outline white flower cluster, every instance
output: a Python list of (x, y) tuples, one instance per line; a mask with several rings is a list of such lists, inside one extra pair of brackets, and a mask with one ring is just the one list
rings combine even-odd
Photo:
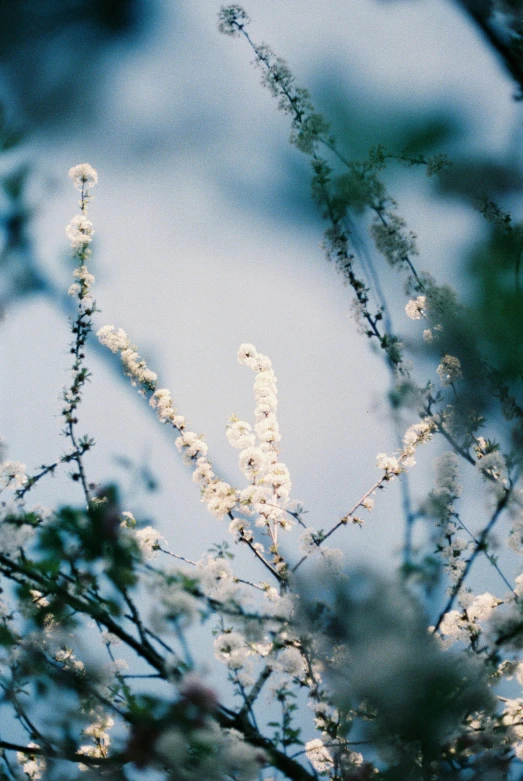
[(229, 561), (223, 557), (218, 557), (204, 556), (197, 564), (197, 574), (202, 591), (208, 596), (213, 598), (221, 602), (226, 602), (232, 599), (239, 601), (240, 595), (240, 587), (235, 578)]
[[(508, 539), (508, 545), (512, 550), (520, 555), (523, 555), (523, 510), (521, 506), (521, 499), (517, 502), (512, 502), (510, 506), (512, 525)], [(515, 511), (515, 506), (519, 505), (517, 511)]]
[(278, 460), (279, 446), (281, 439), (276, 413), (277, 405), (277, 382), (270, 359), (257, 351), (253, 344), (241, 344), (238, 353), (238, 359), (240, 363), (249, 367), (256, 373), (254, 385), (255, 407), (255, 419), (254, 432), (248, 423), (232, 417), (227, 428), (227, 437), (232, 446), (240, 449), (239, 466), (245, 477), (250, 481), (251, 485), (240, 494), (242, 508), (248, 514), (258, 514), (257, 525), (274, 529), (278, 526), (285, 529), (291, 529), (292, 523), (284, 511), (290, 496), (291, 483), (288, 468), (284, 463)]
[[(248, 634), (249, 639), (240, 631), (230, 629), (221, 633), (214, 641), (215, 656), (220, 661), (226, 664), (228, 668), (244, 686), (254, 683), (253, 671), (255, 662), (261, 658), (275, 673), (279, 673), (284, 676), (285, 686), (289, 675), (293, 678), (303, 678), (306, 672), (306, 663), (300, 650), (289, 637), (287, 632), (281, 632), (279, 636), (279, 643), (275, 645), (269, 633), (261, 633), (259, 625), (245, 627), (244, 631)], [(281, 685), (281, 678), (274, 684), (277, 688)], [(277, 632), (279, 627), (275, 624), (272, 631)], [(280, 643), (286, 643), (281, 647)]]
[(451, 386), (454, 382), (463, 377), (460, 360), (457, 357), (446, 354), (442, 358), (440, 363), (436, 370), (441, 382), (443, 386)]
[[(78, 753), (82, 755), (94, 758), (103, 758), (108, 756), (109, 747), (111, 743), (110, 736), (107, 730), (114, 726), (114, 721), (110, 716), (103, 715), (96, 720), (82, 731), (84, 735), (93, 739), (94, 744), (81, 745), (78, 749)], [(87, 770), (89, 767), (81, 763), (80, 770)]]
[(65, 229), (66, 235), (70, 242), (72, 248), (75, 253), (80, 250), (85, 250), (92, 241), (92, 237), (94, 233), (93, 224), (82, 212), (81, 214), (75, 215)]
[(97, 336), (100, 342), (114, 353), (119, 353), (125, 373), (130, 379), (133, 386), (139, 386), (139, 390), (142, 394), (149, 390), (155, 390), (156, 385), (157, 375), (147, 367), (145, 360), (141, 359), (136, 349), (131, 343), (125, 332), (122, 328), (117, 329), (111, 325), (105, 325), (97, 331)]
[(69, 175), (72, 180), (75, 187), (79, 190), (89, 190), (98, 183), (98, 175), (95, 169), (87, 163), (83, 164), (79, 164), (73, 167), (69, 171)]
[(69, 287), (68, 294), (78, 298), (81, 311), (86, 313), (91, 314), (94, 309), (95, 304), (90, 291), (90, 287), (95, 281), (95, 277), (90, 273), (84, 264), (74, 270), (73, 275), (80, 282), (75, 282)]
[(24, 547), (34, 536), (34, 529), (32, 525), (8, 520), (3, 520), (0, 524), (0, 549), (3, 554), (11, 556), (21, 552)]
[(498, 605), (503, 604), (501, 600), (487, 592), (475, 597), (466, 594), (461, 601), (469, 604), (462, 610), (452, 610), (446, 613), (440, 625), (441, 634), (445, 637), (444, 645), (448, 646), (457, 641), (468, 641), (471, 635), (479, 635), (483, 630), (481, 624), (489, 620)]
[(156, 410), (158, 418), (162, 423), (171, 423), (173, 426), (181, 431), (186, 428), (186, 423), (185, 419), (182, 415), (178, 415), (176, 409), (173, 407), (171, 394), (168, 389), (158, 389), (152, 395), (149, 402), (151, 406)]
[(404, 453), (408, 456), (412, 456), (417, 446), (425, 443), (431, 440), (434, 429), (434, 425), (431, 421), (423, 420), (409, 427), (403, 438), (405, 449)]
[(202, 724), (195, 733), (195, 740), (198, 751), (195, 752), (186, 731), (182, 731), (179, 726), (170, 727), (162, 733), (155, 746), (155, 750), (164, 760), (167, 766), (173, 770), (175, 774), (169, 777), (210, 781), (217, 781), (224, 778), (233, 778), (237, 781), (255, 781), (261, 777), (260, 772), (266, 763), (267, 758), (264, 751), (246, 742), (241, 733), (234, 729), (221, 729), (215, 722), (207, 721)]
[[(85, 670), (85, 666), (82, 660), (78, 659), (71, 648), (67, 647), (62, 647), (55, 652), (54, 657), (57, 662), (62, 666), (64, 670), (70, 671), (76, 673), (83, 673)], [(40, 605), (43, 600), (39, 600)], [(47, 600), (44, 601), (48, 604)]]
[(233, 4), (226, 7), (221, 7), (219, 14), (219, 21), (218, 28), (220, 32), (226, 35), (235, 36), (239, 35), (239, 28), (242, 28), (248, 24), (250, 20), (243, 8), (237, 4)]
[(506, 726), (510, 726), (513, 734), (516, 739), (513, 746), (516, 757), (519, 761), (523, 761), (523, 699), (519, 698), (515, 699), (505, 699), (502, 721)]
[(147, 560), (155, 557), (159, 548), (163, 545), (167, 545), (166, 539), (151, 526), (147, 526), (134, 531), (134, 535), (140, 549)]
[(235, 678), (244, 686), (252, 686), (255, 680), (253, 674), (254, 666), (254, 661), (258, 655), (258, 651), (255, 644), (253, 645), (247, 643), (246, 639), (240, 632), (231, 630), (223, 633), (217, 636), (214, 642), (214, 647), (215, 657), (220, 661), (226, 664), (229, 670), (233, 673)]
[(321, 739), (317, 738), (307, 742), (305, 745), (305, 751), (307, 758), (315, 770), (320, 774), (327, 774), (334, 768), (334, 761), (327, 747), (326, 747)]
[(431, 440), (434, 429), (434, 424), (431, 421), (425, 420), (413, 425), (406, 432), (403, 439), (404, 449), (398, 456), (389, 456), (383, 452), (377, 455), (377, 467), (385, 472), (385, 479), (389, 480), (398, 475), (407, 468), (413, 466), (416, 462), (414, 458), (415, 450), (420, 445)]
[(234, 631), (230, 631), (217, 636), (214, 642), (215, 655), (217, 659), (226, 663), (230, 670), (237, 670), (243, 667), (248, 659), (252, 654), (252, 650), (246, 642), (244, 637), (238, 632)]
[(175, 627), (183, 629), (190, 625), (198, 616), (201, 606), (198, 598), (185, 588), (176, 576), (176, 572), (172, 573), (172, 577), (167, 573), (151, 572), (146, 581), (148, 591), (151, 596), (151, 612), (149, 618), (154, 631), (161, 633), (172, 631)]
[(202, 495), (202, 500), (212, 514), (219, 518), (230, 513), (237, 503), (237, 495), (235, 489), (215, 475), (211, 463), (207, 457), (208, 447), (204, 440), (203, 436), (186, 430), (186, 421), (184, 416), (178, 414), (173, 406), (171, 394), (168, 389), (157, 389), (150, 398), (150, 405), (156, 410), (159, 420), (163, 423), (169, 423), (181, 433), (175, 442), (177, 448), (183, 455), (185, 462), (194, 466), (193, 481), (200, 484)]
[(477, 468), (491, 486), (497, 484), (498, 489), (505, 489), (509, 486), (508, 471), (505, 459), (497, 447), (492, 446), (486, 441), (484, 437), (478, 436), (474, 448), (477, 458)]
[(466, 567), (466, 560), (461, 556), (468, 551), (472, 543), (456, 535), (456, 526), (448, 522), (445, 529), (446, 542), (437, 546), (440, 552), (443, 560), (445, 570), (450, 580), (454, 582), (458, 582)]
[(304, 675), (306, 667), (304, 659), (299, 649), (295, 646), (289, 645), (280, 651), (276, 659), (271, 664), (274, 670), (279, 671), (290, 676), (300, 678)]
[(16, 490), (22, 488), (27, 481), (26, 465), (16, 461), (5, 461), (0, 464), (0, 488), (8, 488), (11, 490)]
[(174, 443), (186, 462), (194, 466), (193, 480), (201, 485), (202, 499), (212, 514), (219, 518), (231, 512), (237, 502), (236, 490), (215, 475), (211, 463), (207, 458), (208, 447), (204, 440), (203, 435), (187, 430), (185, 417), (178, 414), (173, 405), (170, 391), (164, 388), (156, 389), (157, 374), (148, 369), (145, 361), (139, 357), (137, 350), (131, 343), (124, 330), (107, 324), (97, 332), (98, 340), (114, 353), (120, 353), (125, 374), (129, 376), (133, 385), (138, 385), (140, 392), (153, 391), (149, 403), (156, 412), (161, 423), (170, 423), (180, 434)]
[(229, 484), (216, 476), (213, 470), (211, 462), (207, 457), (208, 447), (204, 441), (202, 435), (198, 435), (193, 432), (182, 430), (181, 434), (177, 439), (175, 443), (179, 451), (183, 453), (185, 460), (195, 466), (192, 481), (199, 483), (201, 490), (201, 498), (209, 510), (215, 517), (220, 518), (230, 514), (237, 503), (238, 497), (236, 490)]
[[(23, 771), (31, 781), (38, 781), (42, 776), (46, 768), (46, 763), (44, 758), (38, 754), (26, 754), (21, 752), (17, 752), (17, 759), (22, 768)], [(34, 748), (38, 749), (39, 748), (38, 744), (32, 742), (28, 744), (28, 749)]]
[(425, 312), (426, 296), (422, 295), (423, 296), (419, 296), (415, 299), (410, 300), (407, 304), (405, 308), (405, 312), (409, 318), (414, 320), (418, 320), (425, 316)]

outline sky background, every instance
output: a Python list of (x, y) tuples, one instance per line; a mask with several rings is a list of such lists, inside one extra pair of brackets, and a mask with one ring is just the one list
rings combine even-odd
[[(247, 43), (218, 34), (216, 21), (219, 4), (208, 0), (156, 1), (145, 34), (132, 45), (119, 45), (103, 60), (104, 79), (76, 120), (34, 135), (28, 153), (35, 166), (31, 195), (35, 211), (33, 234), (37, 257), (51, 279), (64, 290), (70, 285), (72, 269), (64, 228), (76, 211), (78, 198), (66, 173), (72, 165), (88, 161), (100, 174), (89, 213), (96, 231), (92, 269), (96, 276), (97, 324), (124, 327), (194, 430), (205, 434), (211, 458), (224, 476), (240, 488), (244, 483), (224, 431), (230, 413), (253, 420), (252, 373), (236, 361), (239, 344), (250, 341), (271, 358), (279, 383), (279, 423), (283, 435), (281, 457), (290, 468), (294, 498), (303, 501), (310, 526), (327, 529), (347, 511), (377, 478), (376, 454), (397, 447), (384, 396), (390, 380), (381, 358), (372, 352), (350, 316), (351, 295), (320, 250), (323, 227), (309, 198), (307, 161), (288, 145), (289, 122), (260, 84)], [(446, 2), (376, 2), (372, 0), (249, 0), (252, 39), (268, 43), (288, 63), (299, 84), (309, 87), (314, 104), (331, 119), (341, 142), (362, 157), (371, 143), (394, 141), (407, 125), (422, 126), (431, 116), (443, 116), (458, 129), (449, 147), (457, 153), (494, 154), (519, 161), (522, 109), (512, 99), (513, 87), (488, 49), (457, 8)], [(141, 521), (154, 521), (174, 551), (197, 559), (213, 542), (227, 539), (227, 525), (209, 515), (173, 443), (136, 392), (128, 389), (99, 354), (90, 354), (88, 364), (94, 374), (81, 409), (79, 432), (93, 436), (98, 446), (86, 459), (89, 480), (103, 484), (115, 479), (134, 488), (123, 503)], [(67, 380), (69, 330), (65, 315), (43, 298), (31, 298), (9, 309), (0, 330), (2, 364), (0, 430), (9, 445), (9, 458), (24, 462), (30, 471), (56, 458), (67, 444), (60, 435), (60, 389)], [(450, 283), (460, 282), (464, 250), (482, 230), (481, 219), (457, 200), (440, 201), (424, 175), (412, 171), (389, 180), (401, 213), (419, 237), (419, 267)], [(345, 550), (350, 567), (365, 562), (380, 570), (396, 566), (404, 531), (397, 482), (381, 494), (363, 529), (344, 528), (331, 542)], [(400, 278), (383, 269), (384, 285), (395, 303), (394, 321), (406, 338), (417, 338), (423, 326), (406, 319)], [(162, 489), (152, 496), (141, 495), (114, 459), (120, 456), (148, 466)], [(82, 499), (76, 485), (58, 476), (33, 492), (34, 500), (49, 505)], [(430, 485), (430, 463), (439, 451), (437, 445), (421, 455), (413, 480), (415, 497)], [(240, 555), (242, 572), (261, 579), (249, 555)], [(487, 513), (479, 501), (473, 510), (478, 527)]]

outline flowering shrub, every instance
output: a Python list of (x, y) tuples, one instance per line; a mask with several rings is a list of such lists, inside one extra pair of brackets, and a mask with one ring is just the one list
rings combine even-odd
[[(94, 228), (87, 211), (99, 176), (89, 164), (74, 165), (69, 174), (80, 195), (80, 209), (66, 229), (75, 265), (69, 292), (77, 310), (71, 326), (72, 381), (64, 390), (61, 414), (68, 450), (34, 473), (2, 454), (0, 511), (0, 684), (3, 709), (10, 712), (0, 727), (0, 778), (161, 778), (191, 781), (274, 779), (356, 781), (371, 779), (505, 779), (523, 760), (523, 698), (517, 696), (523, 681), (523, 664), (518, 655), (523, 645), (523, 574), (510, 581), (490, 549), (494, 528), (503, 514), (512, 520), (509, 547), (521, 553), (522, 528), (520, 376), (498, 366), (486, 339), (472, 340), (467, 324), (474, 316), (451, 289), (417, 268), (418, 246), (384, 183), (383, 172), (390, 161), (425, 167), (429, 176), (441, 176), (451, 164), (444, 155), (412, 158), (375, 147), (364, 162), (345, 159), (324, 120), (284, 63), (268, 47), (255, 44), (247, 31), (248, 15), (236, 4), (220, 10), (220, 31), (247, 40), (267, 86), (291, 120), (291, 142), (311, 160), (313, 195), (327, 223), (323, 247), (352, 291), (359, 327), (381, 352), (391, 374), (393, 411), (406, 423), (397, 452), (377, 454), (378, 476), (347, 512), (325, 529), (306, 526), (303, 507), (292, 495), (291, 475), (280, 455), (277, 378), (270, 359), (251, 344), (239, 345), (237, 360), (254, 374), (254, 421), (229, 418), (226, 440), (236, 449), (243, 483), (234, 487), (217, 473), (203, 435), (194, 431), (125, 332), (115, 325), (97, 327), (98, 341), (121, 359), (122, 371), (167, 428), (210, 513), (227, 526), (232, 542), (247, 549), (256, 568), (250, 582), (235, 574), (234, 555), (228, 546), (217, 546), (194, 561), (170, 550), (170, 543), (150, 525), (142, 526), (120, 504), (117, 486), (91, 483), (87, 456), (95, 441), (78, 433), (79, 408), (90, 374), (86, 362), (97, 306), (92, 292), (95, 279), (89, 269)], [(390, 484), (415, 466), (419, 450), (438, 438), (447, 448), (435, 461), (433, 487), (407, 519), (408, 532), (420, 517), (430, 523), (432, 552), (422, 558), (407, 535), (403, 565), (396, 579), (387, 581), (366, 571), (346, 572), (341, 550), (329, 546), (346, 526), (360, 525)], [(391, 329), (386, 303), (361, 274), (348, 220), (355, 215), (370, 217), (369, 231), (377, 252), (404, 277), (406, 317), (423, 323), (416, 347), (406, 347)], [(30, 504), (31, 488), (65, 464), (83, 494), (78, 505), (46, 509)], [(485, 488), (489, 516), (472, 532), (461, 518), (460, 467), (474, 471)], [(210, 627), (209, 648), (227, 673), (229, 699), (222, 701), (191, 646), (191, 627), (204, 622)], [(482, 555), (500, 578), (500, 595), (472, 592), (468, 575)], [(478, 204), (496, 243), (508, 231), (522, 233), (491, 201)], [(431, 625), (424, 599), (441, 577), (449, 588)], [(282, 541), (292, 529), (301, 531), (296, 549)], [(427, 361), (411, 367), (423, 348)], [(431, 377), (418, 378), (432, 360)], [(133, 666), (118, 655), (125, 646)], [(475, 392), (481, 368), (482, 393)]]

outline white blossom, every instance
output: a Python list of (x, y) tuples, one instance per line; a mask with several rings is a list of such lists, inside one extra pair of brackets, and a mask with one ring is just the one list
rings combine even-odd
[(440, 630), (442, 634), (448, 637), (456, 638), (462, 631), (464, 627), (461, 612), (453, 610), (446, 613), (440, 625)]
[(65, 229), (66, 235), (70, 242), (72, 249), (76, 251), (92, 242), (92, 238), (94, 231), (92, 222), (83, 214), (77, 214), (72, 219)]
[(120, 352), (128, 348), (130, 344), (129, 338), (122, 328), (117, 329), (112, 325), (105, 325), (97, 331), (97, 336), (100, 342), (114, 353)]
[(160, 422), (165, 423), (169, 422), (176, 428), (181, 429), (185, 428), (185, 417), (177, 415), (172, 403), (172, 399), (170, 391), (167, 389), (157, 389), (153, 394), (149, 400), (150, 406), (157, 410), (156, 411)]
[(252, 368), (252, 367), (256, 365), (256, 360), (257, 352), (255, 347), (251, 344), (243, 344), (239, 346), (238, 355), (238, 360), (240, 364), (246, 365)]
[(425, 310), (426, 296), (422, 295), (414, 299), (409, 301), (405, 307), (405, 311), (408, 317), (414, 320), (418, 320), (425, 315)]
[(26, 467), (25, 464), (15, 461), (5, 461), (0, 466), (0, 486), (14, 490), (22, 488), (27, 481)]
[(226, 428), (227, 439), (232, 447), (242, 449), (246, 449), (254, 446), (256, 441), (255, 437), (252, 433), (252, 427), (246, 422), (241, 420), (233, 419)]
[(305, 745), (305, 751), (307, 758), (318, 773), (323, 774), (329, 773), (332, 769), (334, 764), (332, 756), (322, 740), (317, 738), (309, 741)]
[(489, 592), (484, 593), (484, 594), (476, 596), (472, 602), (467, 608), (467, 612), (468, 618), (472, 621), (483, 621), (489, 618), (496, 606), (500, 604), (500, 600), (492, 596)]
[(85, 189), (88, 190), (97, 184), (98, 180), (98, 175), (95, 169), (87, 163), (79, 164), (69, 169), (69, 175), (73, 181), (74, 186), (79, 190)]
[(35, 531), (32, 525), (5, 520), (0, 523), (0, 549), (4, 554), (11, 555), (17, 554), (34, 536)]
[(202, 494), (202, 500), (207, 506), (210, 512), (217, 517), (221, 518), (231, 512), (237, 502), (237, 497), (236, 492), (226, 481), (214, 480), (207, 484)]
[(161, 535), (151, 526), (148, 526), (135, 531), (135, 537), (142, 552), (147, 559), (153, 558), (157, 553), (158, 549), (163, 545), (167, 545), (166, 539)]
[(237, 632), (232, 631), (227, 633), (220, 634), (214, 641), (215, 657), (221, 661), (226, 662), (230, 669), (237, 669), (243, 666), (252, 652), (246, 643), (244, 637)]
[(249, 478), (254, 474), (260, 472), (265, 464), (265, 457), (263, 452), (258, 447), (249, 447), (241, 452), (239, 458), (239, 464), (242, 471), (247, 478)]
[(446, 354), (443, 357), (437, 369), (437, 373), (443, 386), (449, 386), (459, 379), (463, 377), (460, 360), (457, 357)]
[(181, 435), (176, 439), (175, 444), (177, 448), (184, 456), (188, 461), (195, 459), (200, 456), (205, 456), (208, 451), (208, 446), (203, 440), (203, 436), (190, 431), (183, 431)]
[(288, 646), (280, 652), (277, 658), (278, 663), (277, 668), (291, 676), (298, 677), (304, 673), (305, 669), (305, 662), (299, 649), (293, 646)]
[(401, 471), (401, 467), (399, 462), (397, 458), (392, 456), (388, 456), (384, 453), (377, 454), (377, 461), (376, 461), (378, 468), (384, 471), (389, 475), (398, 475)]

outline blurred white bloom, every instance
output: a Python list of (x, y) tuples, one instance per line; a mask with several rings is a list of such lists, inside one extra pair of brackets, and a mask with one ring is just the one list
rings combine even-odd
[(463, 376), (461, 368), (461, 363), (457, 357), (446, 354), (443, 357), (436, 371), (440, 378), (442, 385), (446, 386), (450, 386), (457, 380), (462, 378)]
[(401, 467), (398, 459), (392, 456), (388, 456), (384, 453), (379, 453), (377, 457), (376, 463), (379, 469), (381, 469), (390, 475), (398, 475), (401, 471)]
[(515, 585), (514, 590), (516, 594), (518, 597), (523, 596), (523, 574), (519, 574), (515, 579)]
[(95, 278), (93, 274), (90, 273), (85, 265), (82, 265), (74, 270), (73, 276), (85, 284), (84, 285), (88, 287), (95, 282)]
[(446, 613), (440, 625), (440, 629), (441, 633), (448, 637), (457, 637), (461, 632), (463, 628), (463, 622), (461, 613), (455, 610), (453, 610)]
[(426, 421), (422, 421), (412, 425), (406, 432), (403, 438), (403, 442), (407, 448), (414, 447), (420, 444), (428, 442), (432, 439), (433, 426), (434, 425)]
[(501, 604), (501, 600), (494, 597), (489, 593), (487, 591), (486, 593), (476, 596), (467, 608), (467, 615), (471, 621), (482, 621), (488, 619), (497, 605)]
[[(44, 758), (38, 754), (34, 755), (32, 759), (28, 759), (26, 754), (21, 752), (17, 752), (17, 760), (22, 766), (22, 770), (32, 781), (36, 781), (42, 777), (42, 775), (46, 768), (46, 763)], [(39, 745), (31, 741), (28, 745), (29, 749), (34, 748), (38, 749)]]
[(305, 751), (307, 758), (318, 773), (323, 774), (327, 774), (332, 770), (334, 763), (331, 755), (321, 739), (315, 739), (305, 743)]
[(239, 363), (251, 367), (255, 366), (257, 353), (256, 348), (251, 344), (241, 344), (238, 353), (238, 359)]
[(417, 297), (418, 298), (409, 301), (405, 307), (405, 311), (408, 317), (414, 320), (419, 320), (424, 314), (424, 309), (426, 301), (426, 296), (422, 295)]
[(343, 568), (344, 562), (344, 557), (343, 553), (340, 549), (327, 547), (321, 547), (321, 555), (324, 563), (330, 568), (334, 570), (339, 570)]
[(219, 756), (225, 771), (222, 777), (228, 777), (243, 781), (256, 781), (260, 776), (260, 771), (267, 761), (266, 752), (245, 742), (241, 733), (234, 729), (224, 730), (221, 741), (222, 745), (218, 745), (219, 751)]
[(29, 524), (14, 523), (9, 521), (4, 521), (0, 523), (0, 549), (4, 554), (13, 555), (19, 552), (29, 540), (33, 538), (34, 534), (34, 528)]
[(518, 758), (523, 758), (523, 699), (519, 698), (517, 699), (507, 699), (504, 703), (504, 707), (502, 719), (502, 723), (507, 726), (510, 726), (513, 733), (518, 740), (512, 745)]
[(148, 526), (135, 531), (135, 537), (142, 552), (146, 558), (153, 558), (157, 553), (160, 546), (167, 543), (166, 539), (161, 535), (151, 526)]
[(455, 497), (461, 496), (462, 487), (459, 481), (459, 462), (456, 454), (452, 451), (447, 451), (439, 456), (434, 462), (436, 474), (436, 481), (438, 486), (443, 489), (449, 494)]
[(80, 191), (83, 186), (87, 190), (96, 185), (98, 180), (98, 175), (95, 169), (87, 163), (83, 164), (79, 164), (69, 169), (69, 176), (73, 181), (74, 186)]
[(244, 637), (237, 632), (233, 631), (219, 635), (214, 642), (215, 655), (217, 659), (226, 663), (231, 670), (236, 670), (240, 668), (245, 664), (252, 652), (246, 643)]
[(201, 587), (204, 593), (221, 601), (225, 601), (229, 599), (236, 598), (240, 589), (239, 585), (235, 581), (230, 562), (224, 558), (215, 558), (205, 557), (197, 563), (197, 571)]
[(504, 485), (507, 485), (507, 472), (505, 460), (499, 451), (493, 451), (481, 457), (478, 457), (476, 464), (477, 468), (484, 476)]
[(26, 468), (25, 464), (15, 461), (5, 461), (0, 466), (0, 487), (7, 487), (12, 490), (16, 490), (23, 487), (27, 481)]
[(169, 764), (174, 767), (181, 766), (186, 759), (189, 746), (187, 735), (178, 728), (171, 727), (162, 732), (155, 746), (155, 751), (159, 754), (164, 757)]
[(305, 670), (305, 662), (298, 648), (292, 646), (288, 646), (280, 652), (277, 658), (278, 665), (276, 666), (283, 672), (296, 677), (302, 675)]
[(315, 529), (311, 528), (307, 528), (300, 536), (300, 540), (299, 547), (300, 552), (306, 555), (310, 555), (317, 551), (318, 551), (317, 533)]
[(75, 251), (91, 243), (94, 231), (92, 222), (83, 214), (77, 214), (72, 219), (65, 229), (66, 235), (70, 242), (72, 249)]

